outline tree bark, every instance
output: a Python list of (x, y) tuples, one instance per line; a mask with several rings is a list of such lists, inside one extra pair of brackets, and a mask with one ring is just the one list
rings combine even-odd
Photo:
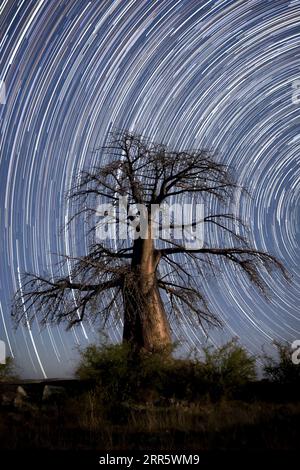
[(130, 274), (125, 278), (123, 288), (124, 314), (124, 320), (123, 341), (128, 343), (139, 350), (153, 351), (151, 352), (166, 350), (171, 344), (171, 336), (169, 326), (157, 283), (156, 269), (159, 261), (157, 252), (155, 251), (153, 241), (150, 236), (146, 239), (135, 239), (133, 247), (133, 254)]

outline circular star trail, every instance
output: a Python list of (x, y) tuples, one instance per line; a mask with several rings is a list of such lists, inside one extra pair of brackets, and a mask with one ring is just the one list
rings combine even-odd
[[(97, 338), (96, 325), (84, 324), (68, 332), (62, 327), (47, 327), (42, 332), (36, 322), (31, 329), (20, 327), (15, 333), (10, 318), (10, 304), (13, 293), (20, 285), (21, 273), (28, 272), (53, 275), (58, 253), (75, 254), (84, 235), (84, 227), (78, 226), (70, 233), (58, 232), (70, 214), (64, 196), (74, 177), (82, 169), (108, 157), (93, 151), (102, 146), (111, 128), (128, 128), (179, 149), (208, 147), (215, 150), (223, 161), (234, 168), (240, 184), (247, 187), (252, 197), (236, 196), (235, 211), (252, 227), (249, 236), (253, 246), (270, 252), (283, 261), (294, 278), (288, 287), (279, 275), (264, 276), (272, 294), (269, 302), (262, 298), (249, 283), (229, 266), (222, 266), (223, 275), (203, 281), (199, 287), (205, 291), (213, 309), (218, 312), (224, 324), (223, 331), (213, 331), (211, 340), (217, 343), (236, 335), (251, 352), (259, 352), (262, 344), (269, 344), (274, 338), (290, 341), (300, 338), (299, 291), (299, 263), (300, 101), (295, 83), (300, 80), (300, 1), (274, 0), (221, 0), (213, 1), (179, 0), (118, 0), (110, 1), (2, 0), (0, 7), (0, 79), (6, 86), (6, 102), (0, 105), (0, 217), (1, 221), (0, 310), (0, 338), (4, 340), (24, 375), (34, 377), (70, 375), (76, 363), (78, 345), (83, 347)], [(174, 337), (199, 348), (204, 339), (202, 334), (186, 322), (179, 328), (174, 326)], [(120, 328), (109, 330), (112, 341), (121, 339)], [(217, 244), (220, 240), (217, 232), (211, 234), (210, 244)]]

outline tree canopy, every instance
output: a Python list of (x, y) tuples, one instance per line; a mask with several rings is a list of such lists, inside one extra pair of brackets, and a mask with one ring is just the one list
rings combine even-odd
[[(205, 277), (220, 267), (220, 260), (237, 267), (259, 290), (263, 295), (267, 295), (267, 285), (264, 279), (266, 270), (270, 274), (275, 268), (288, 278), (285, 268), (277, 258), (270, 254), (252, 247), (245, 236), (244, 225), (234, 212), (229, 212), (228, 208), (236, 190), (241, 190), (230, 168), (217, 160), (216, 156), (208, 150), (173, 150), (162, 144), (157, 144), (142, 136), (128, 131), (111, 133), (108, 143), (102, 150), (106, 155), (107, 163), (86, 170), (80, 173), (67, 197), (74, 210), (69, 225), (75, 220), (88, 221), (89, 227), (87, 234), (89, 245), (88, 252), (82, 256), (64, 258), (71, 266), (70, 274), (48, 279), (37, 274), (26, 274), (22, 287), (16, 294), (13, 309), (13, 317), (19, 322), (26, 318), (32, 320), (37, 314), (42, 323), (65, 321), (69, 327), (81, 322), (88, 315), (93, 319), (101, 318), (105, 323), (111, 314), (124, 322), (123, 339), (136, 347), (151, 350), (167, 346), (171, 341), (171, 337), (168, 314), (179, 316), (185, 315), (195, 319), (204, 329), (206, 325), (220, 325), (220, 319), (217, 313), (212, 311), (199, 283), (199, 276)], [(204, 236), (207, 227), (222, 234), (222, 246), (211, 246)], [(165, 220), (162, 215), (175, 202), (183, 207), (183, 216), (178, 223), (176, 212), (168, 213)], [(189, 204), (190, 216), (189, 223), (185, 223), (184, 204)], [(197, 240), (197, 228), (202, 223), (204, 240)], [(198, 205), (202, 207), (201, 218), (194, 208)], [(104, 234), (117, 233), (117, 237), (108, 237)], [(190, 243), (186, 243), (184, 235), (188, 237)], [(163, 226), (167, 219), (168, 227)]]

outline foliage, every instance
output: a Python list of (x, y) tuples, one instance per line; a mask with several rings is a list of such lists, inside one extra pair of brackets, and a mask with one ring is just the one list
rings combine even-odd
[(118, 345), (106, 344), (100, 346), (92, 345), (86, 348), (82, 353), (82, 360), (75, 374), (82, 380), (92, 380), (96, 382), (104, 400), (121, 402), (139, 398), (141, 391), (145, 391), (151, 384), (151, 388), (159, 390), (167, 369), (167, 364), (170, 359), (163, 355), (158, 353), (148, 354), (144, 352), (133, 352), (128, 343), (116, 344)]
[(0, 364), (0, 382), (2, 381), (6, 381), (12, 379), (14, 376), (14, 367), (13, 360), (11, 357), (7, 357), (6, 359), (6, 363), (4, 364)]
[(256, 378), (255, 361), (256, 361), (255, 357), (250, 355), (241, 345), (240, 346), (235, 338), (218, 348), (209, 347), (203, 348), (205, 355), (205, 367), (208, 375), (226, 386), (230, 386), (232, 384), (237, 385), (241, 385)]
[(238, 344), (235, 339), (218, 348), (204, 348), (204, 360), (196, 359), (176, 359), (167, 354), (149, 353), (133, 353), (126, 344), (114, 345), (90, 346), (82, 352), (81, 362), (77, 370), (77, 376), (81, 379), (92, 379), (98, 384), (100, 393), (104, 400), (109, 402), (142, 401), (174, 398), (178, 399), (193, 400), (207, 395), (214, 399), (219, 397), (223, 394), (228, 394), (241, 385), (255, 378), (255, 358), (249, 355), (245, 349)]
[(292, 355), (294, 351), (289, 343), (281, 343), (277, 341), (273, 343), (277, 350), (277, 354), (278, 358), (276, 359), (270, 356), (265, 356), (264, 363), (264, 371), (265, 377), (272, 381), (280, 383), (287, 383), (291, 384), (296, 383), (300, 383), (300, 365), (297, 365), (292, 362)]

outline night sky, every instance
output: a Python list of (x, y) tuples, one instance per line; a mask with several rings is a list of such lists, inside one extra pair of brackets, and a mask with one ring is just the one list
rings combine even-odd
[[(270, 302), (264, 299), (228, 265), (222, 267), (224, 274), (213, 280), (209, 278), (199, 284), (211, 301), (211, 308), (219, 314), (224, 324), (223, 330), (212, 330), (211, 341), (220, 344), (235, 335), (253, 353), (257, 354), (274, 339), (293, 341), (300, 338), (299, 289), (299, 267), (300, 99), (297, 95), (300, 77), (300, 1), (276, 0), (207, 1), (193, 0), (104, 0), (100, 1), (68, 0), (0, 0), (0, 80), (6, 83), (6, 103), (0, 104), (0, 185), (1, 260), (0, 269), (0, 339), (6, 341), (9, 353), (15, 357), (20, 373), (28, 377), (57, 377), (71, 374), (78, 358), (78, 347), (84, 347), (98, 338), (97, 325), (86, 323), (66, 333), (64, 326), (41, 329), (35, 322), (30, 330), (22, 325), (15, 333), (10, 317), (10, 306), (13, 293), (20, 285), (20, 276), (25, 271), (53, 275), (53, 265), (57, 260), (57, 253), (76, 254), (82, 226), (69, 233), (59, 230), (71, 214), (64, 196), (76, 174), (86, 166), (107, 158), (94, 150), (102, 146), (111, 128), (125, 128), (137, 131), (157, 141), (179, 149), (208, 147), (214, 149), (223, 161), (231, 165), (238, 175), (238, 183), (247, 187), (253, 196), (237, 198), (236, 211), (251, 227), (249, 237), (253, 246), (270, 252), (283, 261), (294, 278), (288, 286), (279, 274), (264, 277), (272, 293)], [(186, 321), (181, 328), (174, 324), (174, 339), (181, 339), (186, 350), (191, 345), (199, 348), (206, 338)], [(121, 340), (121, 326), (107, 331), (112, 341)], [(218, 232), (212, 234), (211, 245), (217, 245), (220, 240)]]

